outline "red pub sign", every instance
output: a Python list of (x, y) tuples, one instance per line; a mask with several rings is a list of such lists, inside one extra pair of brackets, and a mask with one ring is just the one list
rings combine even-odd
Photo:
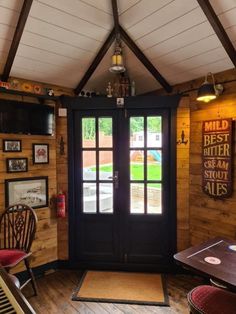
[(208, 195), (214, 198), (220, 199), (229, 197), (232, 192), (232, 119), (219, 119), (217, 120), (203, 121), (202, 140), (202, 173), (203, 191)]

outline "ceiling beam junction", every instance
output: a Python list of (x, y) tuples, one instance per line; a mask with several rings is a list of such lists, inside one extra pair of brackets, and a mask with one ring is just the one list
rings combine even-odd
[(146, 68), (162, 86), (166, 91), (166, 92), (170, 93), (172, 91), (172, 87), (165, 79), (156, 68), (148, 59), (140, 49), (135, 43), (124, 30), (120, 25), (120, 31), (121, 37), (122, 39), (135, 55), (141, 62)]
[(3, 81), (7, 81), (9, 77), (10, 73), (16, 54), (19, 45), (24, 29), (30, 10), (33, 0), (25, 0), (22, 7), (18, 21), (13, 38), (9, 51), (6, 63), (4, 68), (3, 73), (1, 76), (1, 80)]
[(75, 94), (78, 95), (86, 84), (92, 75), (115, 39), (119, 41), (121, 37), (128, 47), (132, 50), (135, 55), (142, 63), (146, 68), (162, 86), (169, 94), (173, 89), (165, 79), (148, 59), (140, 49), (122, 28), (119, 23), (119, 17), (118, 13), (117, 0), (111, 0), (113, 13), (114, 24), (114, 28), (101, 48), (88, 69), (74, 91)]
[(236, 67), (236, 52), (234, 47), (227, 34), (218, 17), (212, 7), (209, 1), (210, 0), (197, 0), (199, 5), (205, 14), (208, 20), (215, 32), (222, 44), (224, 48), (235, 67)]
[(77, 86), (74, 91), (74, 92), (77, 96), (81, 91), (92, 75), (99, 64), (110, 47), (115, 38), (115, 29), (113, 29), (106, 40), (91, 64), (81, 80)]

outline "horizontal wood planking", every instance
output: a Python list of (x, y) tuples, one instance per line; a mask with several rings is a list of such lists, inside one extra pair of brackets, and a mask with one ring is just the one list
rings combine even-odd
[[(225, 90), (223, 94), (216, 100), (208, 104), (198, 104), (194, 99), (191, 103), (191, 128), (190, 167), (190, 230), (191, 244), (197, 244), (210, 238), (217, 236), (223, 236), (231, 238), (235, 238), (236, 234), (236, 217), (235, 213), (236, 197), (235, 191), (231, 197), (224, 200), (214, 200), (203, 193), (202, 188), (202, 180), (201, 176), (202, 162), (201, 152), (202, 132), (202, 121), (212, 119), (231, 118), (236, 119), (236, 114), (235, 99), (236, 95), (235, 90), (236, 86), (236, 82), (232, 82), (224, 86)], [(220, 78), (224, 81), (231, 78), (233, 73), (236, 80), (235, 72), (231, 71)], [(234, 179), (233, 186), (234, 192), (236, 188), (236, 183)], [(236, 171), (234, 166), (233, 178), (235, 178)], [(233, 163), (235, 164), (236, 160), (235, 156), (233, 156)], [(235, 151), (235, 133), (234, 135), (234, 153)]]
[[(56, 149), (57, 155), (57, 191), (62, 190), (68, 196), (68, 159), (67, 148), (68, 150), (67, 143), (67, 118), (63, 117), (57, 117), (57, 151)], [(68, 249), (69, 245), (68, 230), (68, 217), (64, 218), (59, 218), (58, 221), (58, 260), (66, 260), (69, 258)], [(64, 153), (62, 156), (60, 153), (60, 144), (61, 136), (63, 137), (64, 145)], [(68, 203), (68, 198), (67, 200), (67, 205)], [(68, 205), (66, 209), (68, 210)]]

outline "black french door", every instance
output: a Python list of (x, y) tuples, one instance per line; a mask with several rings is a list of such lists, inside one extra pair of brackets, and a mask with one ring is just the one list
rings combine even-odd
[(175, 220), (176, 216), (173, 198), (174, 193), (171, 186), (175, 181), (175, 170), (171, 161), (170, 111), (163, 109), (120, 109), (114, 108), (109, 110), (105, 109), (95, 110), (73, 110), (73, 144), (74, 148), (73, 161), (73, 190), (74, 200), (73, 219), (69, 219), (73, 227), (73, 239), (71, 247), (73, 255), (73, 261), (79, 266), (99, 268), (122, 269), (165, 269), (171, 264), (173, 253), (175, 252), (176, 232)]

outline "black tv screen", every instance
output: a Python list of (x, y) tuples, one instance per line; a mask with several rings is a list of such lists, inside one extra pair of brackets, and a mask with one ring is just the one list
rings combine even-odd
[(48, 105), (44, 105), (32, 103), (28, 103), (8, 100), (0, 100), (0, 133), (30, 134), (37, 135), (52, 135), (54, 128), (54, 108)]

